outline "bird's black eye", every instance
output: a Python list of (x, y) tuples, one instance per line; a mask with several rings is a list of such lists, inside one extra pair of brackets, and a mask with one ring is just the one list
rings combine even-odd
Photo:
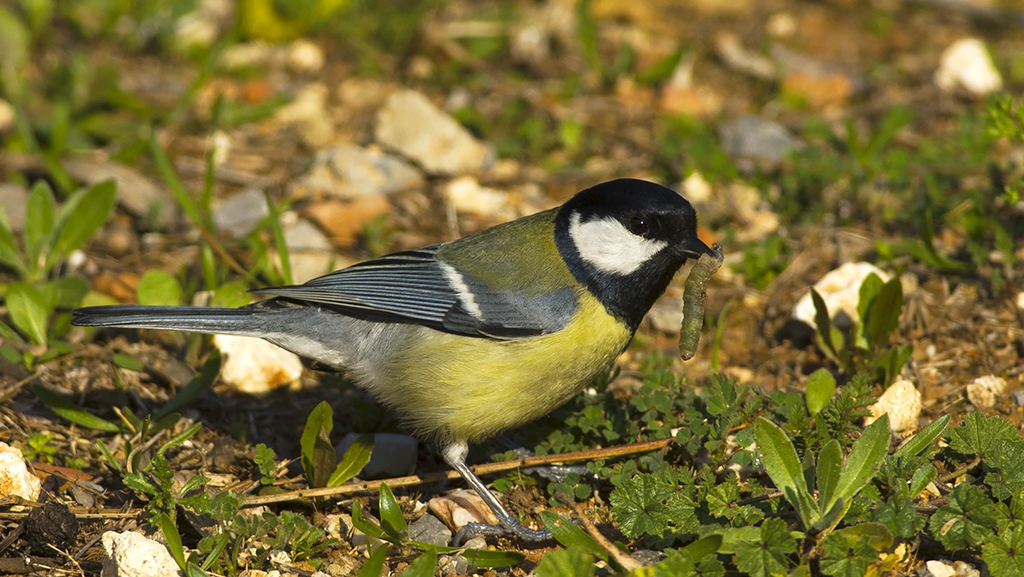
[(639, 236), (643, 236), (647, 234), (649, 230), (648, 222), (642, 217), (638, 216), (634, 216), (629, 219), (628, 227), (631, 233)]

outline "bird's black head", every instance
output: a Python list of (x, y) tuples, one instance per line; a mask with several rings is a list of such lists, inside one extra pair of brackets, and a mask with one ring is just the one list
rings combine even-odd
[(650, 182), (632, 179), (619, 179), (600, 184), (580, 192), (561, 207), (556, 219), (556, 243), (571, 272), (599, 299), (610, 312), (635, 330), (648, 310), (664, 291), (673, 276), (688, 258), (699, 258), (700, 254), (712, 254), (710, 249), (697, 237), (697, 215), (690, 203), (673, 190)]

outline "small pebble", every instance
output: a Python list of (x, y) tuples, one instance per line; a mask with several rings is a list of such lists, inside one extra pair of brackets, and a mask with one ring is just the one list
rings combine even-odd
[(1014, 403), (1018, 406), (1024, 406), (1024, 390), (1017, 390), (1010, 394), (1010, 396)]
[(988, 375), (977, 378), (966, 387), (969, 401), (976, 407), (980, 409), (992, 408), (995, 404), (996, 397), (1004, 392), (1006, 385), (1006, 379), (992, 375)]
[(301, 376), (303, 367), (299, 357), (260, 338), (228, 335), (216, 335), (213, 339), (214, 344), (225, 357), (220, 374), (222, 381), (240, 391), (251, 394), (263, 394), (275, 388), (297, 382)]
[(463, 176), (451, 181), (444, 186), (444, 192), (445, 198), (457, 212), (489, 217), (500, 220), (511, 220), (516, 216), (510, 207), (507, 193), (499, 190), (481, 186), (477, 179), (471, 176)]
[(20, 450), (0, 441), (0, 499), (11, 496), (16, 496), (31, 501), (37, 501), (41, 492), (41, 483), (38, 477), (29, 471), (26, 465), (24, 456)]
[[(846, 263), (823, 276), (813, 287), (820, 294), (828, 310), (833, 323), (839, 328), (844, 328), (860, 321), (857, 309), (861, 284), (872, 273), (877, 274), (884, 283), (891, 278), (889, 274), (866, 262)], [(809, 290), (798, 302), (794, 309), (793, 316), (812, 327), (816, 327), (814, 304)]]
[(922, 407), (921, 395), (912, 382), (902, 377), (898, 377), (871, 407), (871, 416), (865, 419), (866, 426), (884, 414), (889, 416), (891, 430), (897, 432), (912, 431), (917, 427)]
[(726, 153), (741, 161), (749, 161), (770, 166), (776, 166), (785, 160), (791, 152), (802, 149), (804, 144), (782, 125), (753, 115), (746, 115), (726, 121), (720, 128), (721, 146)]
[(135, 532), (127, 531), (120, 533), (108, 531), (102, 534), (102, 545), (107, 555), (102, 562), (102, 576), (107, 577), (176, 577), (180, 575), (178, 566), (166, 546)]
[(467, 524), (473, 522), (491, 524), (498, 524), (498, 520), (491, 510), (475, 491), (467, 489), (457, 489), (446, 494), (434, 497), (428, 503), (429, 510), (452, 529), (457, 531)]
[(942, 53), (939, 69), (935, 72), (935, 81), (939, 88), (947, 92), (962, 90), (973, 96), (983, 96), (1002, 89), (1003, 83), (1001, 76), (993, 64), (984, 42), (976, 38), (964, 38), (954, 43)]
[(432, 104), (423, 94), (408, 89), (392, 94), (378, 113), (375, 131), (377, 141), (384, 146), (418, 163), (429, 174), (450, 175), (479, 172), (494, 162), (495, 154), (491, 148), (473, 137), (463, 126)]
[(323, 50), (316, 44), (304, 38), (297, 39), (288, 47), (287, 60), (288, 65), (293, 71), (303, 73), (312, 73), (319, 72), (323, 67), (325, 63), (325, 56)]
[(453, 535), (446, 525), (431, 514), (425, 514), (409, 525), (409, 537), (413, 540), (432, 544), (440, 546), (447, 546), (451, 541)]

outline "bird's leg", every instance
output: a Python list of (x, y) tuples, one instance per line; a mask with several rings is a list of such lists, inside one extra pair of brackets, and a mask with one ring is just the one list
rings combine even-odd
[(550, 539), (552, 534), (546, 529), (536, 530), (525, 527), (502, 505), (495, 496), (484, 484), (468, 467), (465, 462), (469, 447), (464, 443), (458, 443), (444, 447), (442, 453), (446, 462), (461, 475), (466, 482), (474, 489), (499, 520), (499, 525), (492, 525), (484, 523), (468, 523), (459, 530), (454, 538), (454, 543), (459, 546), (466, 536), (475, 534), (494, 535), (511, 534), (524, 541), (536, 542)]

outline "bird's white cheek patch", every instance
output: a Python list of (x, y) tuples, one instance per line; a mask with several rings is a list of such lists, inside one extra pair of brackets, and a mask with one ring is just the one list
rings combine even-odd
[(617, 220), (607, 218), (582, 222), (579, 213), (570, 215), (569, 234), (581, 257), (602, 272), (623, 275), (631, 274), (657, 253), (667, 247), (668, 242), (640, 237), (630, 232)]

